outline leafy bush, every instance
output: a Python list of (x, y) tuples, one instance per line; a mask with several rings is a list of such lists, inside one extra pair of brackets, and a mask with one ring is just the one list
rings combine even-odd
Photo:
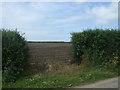
[(113, 66), (118, 66), (120, 58), (120, 31), (112, 29), (110, 30), (95, 29), (95, 30), (90, 29), (79, 33), (72, 33), (72, 38), (73, 50), (74, 58), (74, 62), (77, 62), (79, 65), (83, 59), (84, 60), (86, 58), (91, 61), (93, 65), (98, 65), (107, 66), (108, 64), (108, 67), (111, 63), (115, 65)]
[(3, 82), (14, 82), (19, 76), (23, 70), (24, 70), (28, 54), (28, 47), (26, 43), (25, 38), (20, 35), (20, 34), (17, 30), (13, 31), (5, 29), (1, 29), (2, 33), (2, 64)]

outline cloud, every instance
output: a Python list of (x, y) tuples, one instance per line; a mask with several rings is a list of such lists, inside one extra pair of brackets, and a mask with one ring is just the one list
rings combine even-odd
[(26, 33), (27, 40), (54, 40), (52, 39), (61, 40), (69, 40), (69, 34), (74, 31), (82, 31), (82, 29), (98, 27), (99, 26), (109, 27), (109, 28), (116, 25), (117, 23), (117, 3), (89, 3), (63, 2), (60, 3), (56, 2), (53, 3), (49, 2), (38, 2), (40, 3), (32, 2), (23, 2), (15, 3), (9, 2), (11, 3), (3, 3), (2, 9), (3, 11), (3, 18), (0, 14), (0, 18), (4, 19), (3, 20), (3, 25), (5, 28), (9, 28), (13, 29), (18, 28), (18, 30), (19, 30)]
[[(35, 3), (11, 3), (9, 4), (5, 4), (4, 8), (3, 9), (3, 22), (4, 26), (7, 26), (23, 28), (31, 26), (31, 24), (35, 24), (33, 25), (35, 26), (39, 25), (43, 27), (45, 26), (49, 27), (51, 25), (58, 25), (71, 24), (75, 24), (77, 22), (84, 20), (94, 19), (93, 22), (99, 25), (110, 23), (108, 22), (117, 18), (117, 3), (112, 3), (109, 5), (98, 5), (91, 7), (87, 6), (87, 4), (83, 3), (78, 4), (78, 5), (74, 3), (74, 5), (73, 5), (70, 3)], [(75, 6), (76, 5), (78, 6)], [(80, 9), (81, 8), (83, 9)]]
[[(89, 21), (90, 20), (93, 24), (98, 25), (104, 25), (108, 24), (113, 21), (116, 20), (117, 20), (118, 16), (118, 3), (114, 2), (112, 3), (111, 3), (108, 5), (104, 5), (100, 4), (102, 5), (97, 5), (92, 7), (88, 6), (85, 5), (83, 9), (84, 11), (85, 12), (81, 13), (82, 11), (78, 13), (74, 14), (76, 15), (69, 16), (61, 19), (57, 19), (54, 21), (54, 25), (55, 23), (58, 24), (64, 24), (68, 23), (66, 24), (70, 23), (68, 24), (74, 23), (79, 21), (83, 22), (81, 21), (87, 21), (85, 20)], [(81, 7), (85, 4), (79, 4), (82, 5)], [(73, 10), (72, 12), (74, 12)]]
[(6, 27), (16, 27), (23, 28), (29, 26), (30, 23), (35, 21), (39, 18), (43, 18), (41, 16), (37, 14), (34, 10), (33, 11), (31, 7), (30, 9), (30, 7), (26, 5), (26, 7), (23, 5), (19, 3), (20, 4), (16, 3), (3, 3), (3, 15), (2, 13), (3, 17), (2, 16), (3, 20), (3, 26)]
[(110, 23), (112, 20), (117, 20), (118, 16), (118, 9), (117, 11), (118, 7), (117, 9), (118, 5), (117, 7), (118, 4), (114, 2), (114, 3), (109, 4), (111, 5), (105, 6), (103, 5), (94, 7), (87, 10), (86, 11), (87, 15), (90, 15), (90, 18), (94, 18), (95, 20), (96, 25), (101, 25)]
[(119, 0), (75, 0), (75, 2), (119, 2)]
[(75, 2), (72, 0), (1, 0), (0, 2)]
[(54, 24), (68, 24), (69, 22), (69, 24), (73, 23), (82, 19), (81, 15), (77, 14), (79, 15), (70, 16), (65, 18), (60, 19), (56, 19), (54, 22)]
[(0, 27), (2, 27), (2, 3), (0, 3), (0, 14), (1, 12), (0, 17)]
[(0, 0), (0, 2), (119, 2), (119, 0)]

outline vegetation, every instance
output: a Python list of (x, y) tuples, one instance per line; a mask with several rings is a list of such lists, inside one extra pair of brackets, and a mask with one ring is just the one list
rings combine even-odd
[(116, 67), (118, 67), (119, 62), (120, 58), (120, 31), (112, 29), (113, 30), (105, 30), (99, 29), (91, 30), (92, 29), (88, 30), (78, 33), (72, 33), (72, 40), (73, 48), (74, 58), (74, 62), (78, 63), (79, 65), (81, 62), (81, 61), (86, 59), (91, 61), (93, 65), (108, 67), (111, 67), (112, 64), (113, 67), (111, 68)]
[[(84, 31), (80, 33), (72, 33), (72, 41), (74, 58), (74, 62), (78, 63), (80, 65), (78, 65), (71, 63), (67, 66), (66, 64), (59, 63), (57, 62), (53, 64), (55, 65), (50, 65), (50, 67), (53, 66), (52, 70), (49, 70), (52, 72), (48, 74), (44, 73), (31, 73), (33, 72), (25, 73), (29, 71), (24, 72), (19, 79), (15, 82), (4, 82), (3, 84), (3, 88), (60, 88), (73, 87), (78, 85), (82, 85), (88, 83), (94, 82), (100, 80), (119, 76), (118, 69), (120, 62), (119, 63), (120, 57), (120, 47), (117, 46), (120, 46), (120, 31), (114, 30), (103, 30), (98, 29), (94, 30), (90, 30)], [(3, 62), (4, 62), (3, 69), (3, 74), (5, 75), (3, 80), (10, 81), (15, 81), (18, 76), (20, 75), (19, 73), (23, 71), (23, 66), (20, 64), (24, 65), (26, 60), (27, 60), (28, 51), (25, 39), (21, 37), (19, 33), (16, 31), (3, 30), (4, 44), (3, 53), (4, 57)], [(15, 47), (22, 47), (21, 50)], [(14, 37), (19, 36), (20, 40), (17, 38)], [(24, 42), (20, 45), (19, 42)], [(17, 51), (19, 53), (13, 53)], [(9, 35), (11, 39), (8, 38)], [(18, 51), (22, 52), (20, 54)], [(43, 64), (43, 68), (45, 68)], [(13, 49), (13, 52), (9, 52), (12, 51)], [(14, 40), (13, 41), (13, 42), (10, 41)]]
[(20, 36), (20, 34), (17, 30), (13, 31), (6, 29), (1, 29), (2, 33), (2, 56), (3, 54), (2, 59), (2, 68), (3, 82), (13, 82), (17, 80), (17, 79), (23, 71), (25, 67), (25, 63), (27, 59), (28, 53), (28, 49), (24, 36), (23, 38), (21, 34)]
[(115, 77), (118, 75), (117, 70), (114, 70), (99, 68), (91, 66), (86, 67), (85, 64), (81, 64), (81, 67), (80, 65), (76, 71), (75, 69), (75, 73), (67, 74), (67, 71), (66, 73), (56, 74), (53, 73), (52, 75), (35, 74), (33, 74), (29, 75), (29, 74), (21, 78), (14, 83), (7, 83), (3, 84), (3, 88), (60, 88), (73, 87), (78, 85), (82, 85), (84, 84), (93, 82), (104, 79)]

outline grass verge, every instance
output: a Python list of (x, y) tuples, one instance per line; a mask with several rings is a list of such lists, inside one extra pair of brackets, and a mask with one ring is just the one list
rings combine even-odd
[(14, 83), (3, 83), (3, 88), (62, 88), (71, 87), (84, 84), (94, 82), (96, 81), (105, 79), (114, 77), (118, 76), (117, 68), (116, 70), (105, 69), (94, 67), (90, 66), (92, 67), (77, 67), (79, 68), (76, 72), (78, 73), (67, 74), (63, 73), (65, 74), (60, 73), (62, 74), (43, 75), (41, 74), (29, 75), (21, 78)]

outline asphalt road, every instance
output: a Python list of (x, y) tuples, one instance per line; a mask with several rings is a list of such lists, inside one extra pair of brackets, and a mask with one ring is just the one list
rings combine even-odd
[(117, 84), (119, 84), (118, 81), (120, 82), (119, 79), (120, 81), (120, 76), (118, 80), (118, 78), (117, 76), (117, 78), (113, 78), (105, 80), (98, 81), (98, 82), (86, 85), (81, 86), (77, 86), (74, 88), (118, 88), (119, 85), (120, 88), (120, 85)]

